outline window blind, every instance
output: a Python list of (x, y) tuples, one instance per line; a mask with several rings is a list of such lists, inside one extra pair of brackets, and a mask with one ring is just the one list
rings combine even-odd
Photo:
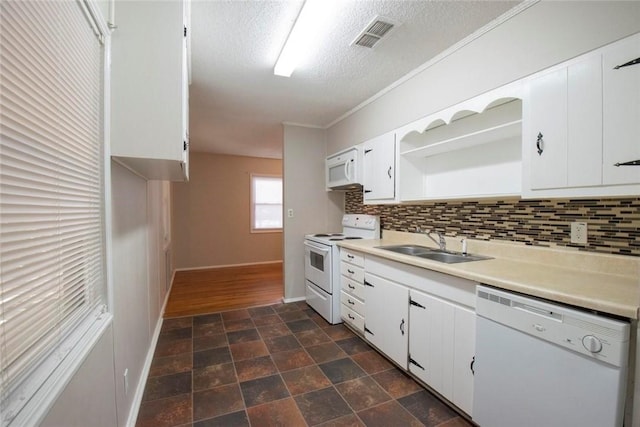
[(0, 2), (0, 375), (0, 425), (7, 426), (37, 392), (60, 364), (81, 342), (80, 338), (99, 317), (105, 302), (103, 162), (103, 48), (85, 4), (77, 1), (4, 1)]

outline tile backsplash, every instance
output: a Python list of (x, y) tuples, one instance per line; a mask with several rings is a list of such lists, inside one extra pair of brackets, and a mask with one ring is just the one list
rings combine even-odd
[[(345, 213), (363, 213), (381, 216), (382, 230), (413, 231), (418, 227), (443, 232), (448, 236), (458, 236), (486, 240), (492, 239), (521, 242), (529, 245), (550, 246), (554, 245), (572, 247), (594, 252), (640, 256), (640, 198), (524, 200), (471, 201), (433, 202), (421, 204), (364, 205), (361, 191), (352, 191), (345, 194)], [(570, 243), (570, 224), (575, 221), (587, 222), (588, 226), (588, 244), (584, 246)]]

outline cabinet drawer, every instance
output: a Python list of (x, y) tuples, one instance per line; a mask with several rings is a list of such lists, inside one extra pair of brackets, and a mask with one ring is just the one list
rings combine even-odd
[(364, 269), (351, 264), (347, 263), (343, 261), (341, 264), (341, 274), (347, 278), (351, 279), (359, 283), (363, 283), (364, 279)]
[(364, 302), (347, 293), (343, 290), (341, 293), (341, 303), (347, 307), (362, 315), (364, 312)]
[(355, 281), (344, 276), (341, 276), (341, 287), (343, 291), (348, 293), (363, 301), (365, 300), (364, 295), (365, 291), (364, 290), (364, 285), (361, 283)]
[(364, 317), (356, 312), (345, 305), (341, 303), (341, 316), (344, 321), (348, 323), (360, 332), (364, 333)]
[(341, 248), (340, 251), (341, 256), (341, 260), (355, 265), (360, 267), (364, 267), (364, 255), (360, 253), (352, 251), (348, 249)]

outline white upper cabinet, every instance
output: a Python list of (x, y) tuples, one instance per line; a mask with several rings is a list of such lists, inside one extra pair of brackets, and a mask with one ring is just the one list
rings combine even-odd
[(364, 178), (363, 185), (364, 199), (365, 203), (378, 203), (386, 201), (395, 201), (396, 189), (396, 149), (395, 134), (391, 132), (362, 143), (364, 155)]
[(640, 166), (628, 166), (620, 164), (640, 159), (640, 65), (621, 66), (640, 58), (640, 35), (633, 36), (539, 73), (528, 80), (525, 92), (523, 131), (523, 197), (568, 197), (633, 195), (640, 192)]
[(603, 178), (604, 184), (631, 184), (640, 183), (640, 165), (632, 166), (623, 166), (619, 164), (634, 161), (640, 161), (640, 33), (636, 35), (609, 46), (602, 53), (603, 77), (603, 102), (604, 108), (603, 125), (605, 148), (603, 152)]
[(580, 186), (599, 185), (601, 180), (602, 122), (601, 70), (599, 57), (590, 57), (581, 61), (545, 74), (531, 80), (529, 84), (527, 127), (524, 142), (524, 149), (530, 151), (531, 189), (563, 188), (569, 186)]
[(152, 2), (134, 1), (118, 1), (116, 5), (117, 28), (112, 35), (111, 64), (111, 154), (118, 161), (148, 179), (177, 180), (188, 180), (188, 74), (186, 41), (187, 33), (185, 4), (181, 1)]

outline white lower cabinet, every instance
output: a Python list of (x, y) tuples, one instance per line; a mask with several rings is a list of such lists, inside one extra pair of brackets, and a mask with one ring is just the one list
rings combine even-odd
[(365, 338), (390, 359), (447, 399), (467, 414), (472, 415), (473, 397), (473, 367), (475, 351), (475, 282), (452, 276), (372, 256), (365, 258), (364, 277), (364, 287), (366, 304), (364, 308)]
[(365, 338), (397, 364), (407, 370), (408, 339), (409, 335), (408, 314), (408, 297), (409, 291), (406, 287), (383, 278), (365, 273)]
[(464, 411), (471, 415), (473, 394), (473, 375), (472, 368), (475, 346), (475, 313), (469, 309), (415, 290), (410, 290), (410, 300), (409, 371)]

